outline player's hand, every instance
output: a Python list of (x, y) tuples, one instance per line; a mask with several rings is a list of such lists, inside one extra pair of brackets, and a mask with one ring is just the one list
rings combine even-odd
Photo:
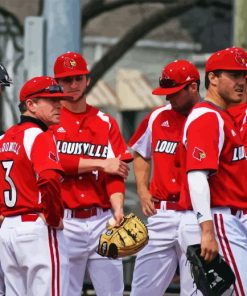
[[(216, 256), (218, 254), (219, 248), (218, 250), (218, 245), (216, 240), (212, 221), (206, 221), (201, 223), (202, 232), (201, 243), (201, 254), (200, 254), (204, 259), (205, 261), (209, 262), (213, 260)], [(202, 224), (204, 224), (204, 227), (202, 227)]]
[(114, 210), (113, 214), (113, 218), (108, 221), (109, 224), (113, 226), (117, 226), (115, 227), (119, 226), (122, 221), (124, 217), (124, 215), (123, 208), (119, 208), (119, 209)]
[(141, 206), (143, 214), (148, 217), (153, 215), (157, 213), (157, 211), (154, 206), (154, 203), (157, 202), (158, 202), (158, 200), (152, 197), (152, 195), (148, 192), (147, 192), (141, 196), (140, 197)]
[(64, 228), (63, 219), (60, 219), (59, 225), (55, 227), (53, 227), (54, 229), (59, 230), (63, 230)]
[[(50, 226), (53, 228), (59, 230), (63, 230), (64, 226), (63, 224), (63, 220), (61, 218), (59, 224), (59, 225), (55, 227)], [(46, 221), (45, 217), (43, 213), (39, 213), (39, 217), (43, 220), (46, 225), (48, 225)]]
[(127, 179), (129, 170), (129, 168), (128, 164), (120, 160), (120, 156), (116, 158), (112, 158), (106, 159), (104, 161), (103, 170), (105, 173), (118, 175), (124, 178), (125, 179)]

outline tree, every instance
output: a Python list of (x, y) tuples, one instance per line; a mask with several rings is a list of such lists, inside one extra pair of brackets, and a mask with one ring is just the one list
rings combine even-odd
[[(147, 18), (136, 25), (126, 32), (124, 36), (119, 40), (117, 44), (113, 45), (103, 57), (93, 67), (91, 71), (92, 79), (89, 90), (93, 87), (102, 76), (108, 71), (110, 67), (124, 55), (135, 43), (137, 41), (143, 37), (152, 30), (158, 26), (174, 17), (186, 12), (199, 2), (201, 0), (184, 0), (182, 1), (177, 1), (173, 4), (164, 5), (164, 8), (158, 11), (153, 13)], [(169, 1), (162, 1), (165, 2), (171, 2)]]
[(157, 0), (119, 0), (108, 2), (104, 0), (91, 0), (82, 8), (82, 29), (84, 29), (88, 22), (102, 13), (111, 11), (115, 9), (120, 8), (127, 5), (155, 3), (163, 4), (164, 5), (163, 9), (155, 12), (140, 22), (128, 31), (125, 34), (119, 41), (108, 50), (105, 54), (93, 67), (91, 71), (92, 77), (90, 86), (88, 92), (109, 69), (117, 61), (140, 39), (152, 30), (173, 18), (185, 13), (192, 8), (196, 6), (211, 6), (224, 8), (226, 10), (232, 9), (232, 4), (222, 0), (215, 1), (205, 0)]
[[(112, 11), (125, 6), (140, 4), (144, 5), (147, 4), (163, 4), (163, 8), (154, 12), (147, 18), (141, 21), (127, 32), (125, 34), (118, 42), (109, 49), (101, 59), (93, 67), (91, 72), (92, 74), (92, 81), (90, 87), (91, 89), (97, 82), (110, 68), (117, 61), (140, 39), (157, 27), (175, 17), (177, 17), (185, 13), (196, 6), (206, 7), (207, 6), (214, 6), (216, 9), (220, 7), (226, 10), (232, 9), (232, 4), (224, 0), (114, 0), (110, 1), (102, 0), (89, 0), (82, 8), (81, 25), (83, 30), (91, 20), (103, 13)], [(4, 15), (7, 18), (11, 18), (17, 29), (16, 35), (11, 33), (17, 51), (24, 50), (18, 46), (15, 37), (18, 35), (23, 34), (23, 27), (15, 16), (6, 10), (0, 7), (0, 14)], [(39, 0), (39, 13), (42, 14), (43, 6), (43, 0)]]

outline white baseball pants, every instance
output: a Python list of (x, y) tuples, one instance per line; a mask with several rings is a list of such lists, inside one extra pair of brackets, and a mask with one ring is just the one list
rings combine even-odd
[(196, 294), (191, 275), (189, 264), (187, 262), (185, 254), (182, 253), (178, 242), (178, 231), (182, 214), (181, 212), (177, 212), (173, 210), (157, 210), (158, 213), (148, 218), (148, 224), (147, 224), (149, 236), (149, 241), (147, 246), (137, 254), (133, 276), (131, 296), (163, 296), (165, 292), (172, 280), (179, 262), (180, 270), (180, 288), (181, 292), (180, 295), (188, 296), (189, 295), (201, 295), (200, 292)]
[(112, 217), (111, 210), (104, 212), (100, 209), (97, 209), (97, 215), (85, 219), (68, 217), (66, 209), (65, 211), (64, 226), (64, 232), (68, 247), (69, 265), (69, 296), (80, 296), (86, 269), (88, 270), (92, 283), (96, 292), (97, 296), (123, 296), (124, 287), (122, 259), (111, 259), (98, 255), (95, 251), (98, 245), (100, 235), (106, 230), (106, 222)]
[[(247, 265), (245, 261), (247, 257), (247, 239), (246, 230), (239, 218), (236, 216), (231, 214), (231, 210), (228, 208), (212, 208), (212, 213), (214, 221), (215, 231), (217, 238), (219, 249), (219, 253), (224, 256), (225, 260), (231, 267), (236, 277), (236, 281), (233, 289), (234, 291), (232, 295), (244, 296), (247, 295)], [(181, 218), (181, 221), (179, 233), (179, 238), (181, 246), (184, 252), (186, 252), (188, 245), (195, 244), (200, 244), (201, 240), (201, 230), (195, 215), (193, 211), (185, 211)]]
[(13, 217), (6, 217), (3, 222), (1, 227), (0, 238), (1, 262), (5, 280), (6, 290), (6, 295), (11, 296), (68, 296), (67, 292), (68, 262), (66, 251), (65, 240), (63, 235), (63, 231), (58, 231), (51, 228), (46, 225), (40, 217), (35, 221), (28, 221), (23, 222), (22, 216), (15, 216)]

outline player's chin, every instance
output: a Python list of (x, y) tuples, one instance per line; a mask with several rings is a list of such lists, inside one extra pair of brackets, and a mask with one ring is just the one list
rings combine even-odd
[(73, 97), (69, 100), (72, 101), (77, 101), (81, 96), (81, 92), (74, 92), (69, 94)]
[(234, 102), (236, 103), (240, 103), (242, 101), (243, 97), (243, 93), (241, 94), (242, 93), (237, 93), (234, 97)]
[(51, 122), (53, 122), (50, 124), (59, 124), (60, 122), (60, 114), (55, 114), (52, 118)]

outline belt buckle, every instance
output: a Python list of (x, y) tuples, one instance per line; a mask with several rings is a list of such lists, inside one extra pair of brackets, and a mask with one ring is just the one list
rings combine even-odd
[(84, 219), (85, 218), (89, 218), (96, 215), (97, 213), (97, 209), (96, 207), (92, 207), (90, 208), (86, 208), (75, 210), (73, 212), (73, 216), (71, 217), (76, 218), (80, 218)]
[(97, 212), (96, 208), (94, 207), (90, 207), (92, 208), (88, 208), (82, 209), (82, 211), (87, 213), (89, 217), (90, 215), (90, 217), (94, 215), (95, 215), (95, 209), (96, 211), (96, 215), (97, 213)]

